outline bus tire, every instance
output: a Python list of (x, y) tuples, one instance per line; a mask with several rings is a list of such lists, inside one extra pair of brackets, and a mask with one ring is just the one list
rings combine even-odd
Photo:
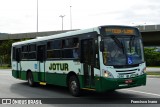
[(32, 72), (28, 72), (27, 75), (28, 85), (32, 87), (35, 85), (33, 77)]
[(80, 95), (80, 85), (78, 79), (75, 75), (72, 75), (69, 79), (69, 87), (68, 85), (70, 93), (74, 96), (76, 97)]

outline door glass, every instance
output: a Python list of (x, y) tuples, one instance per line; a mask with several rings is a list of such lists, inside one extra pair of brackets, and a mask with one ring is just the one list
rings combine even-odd
[(83, 64), (84, 76), (84, 82), (85, 86), (91, 88), (91, 87), (94, 83), (93, 84), (94, 80), (94, 50), (93, 43), (93, 39), (89, 39), (91, 40), (83, 40), (82, 43), (82, 60)]
[(38, 46), (37, 59), (39, 62), (38, 61), (39, 69), (39, 74), (38, 75), (39, 81), (45, 81), (45, 62), (44, 64), (45, 56), (45, 45), (40, 45), (42, 46)]
[(39, 58), (36, 60), (43, 62), (45, 59), (45, 46), (44, 45), (42, 46), (38, 46), (37, 58)]

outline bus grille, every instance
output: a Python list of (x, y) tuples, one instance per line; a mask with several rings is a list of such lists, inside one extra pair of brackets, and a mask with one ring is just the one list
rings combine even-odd
[(139, 69), (134, 69), (130, 70), (116, 70), (116, 72), (126, 72), (137, 71)]

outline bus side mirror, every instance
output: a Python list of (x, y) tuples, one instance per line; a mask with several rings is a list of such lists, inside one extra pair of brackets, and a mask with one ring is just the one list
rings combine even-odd
[(100, 51), (103, 52), (104, 50), (104, 41), (100, 41)]

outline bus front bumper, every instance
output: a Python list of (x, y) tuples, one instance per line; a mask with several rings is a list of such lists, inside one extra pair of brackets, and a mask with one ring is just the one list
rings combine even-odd
[[(146, 85), (146, 74), (145, 74), (132, 78), (108, 78), (102, 77), (98, 80), (100, 81), (96, 81), (96, 91), (103, 92), (111, 90), (126, 88), (141, 86)], [(130, 81), (133, 81), (129, 83), (127, 83), (125, 82), (129, 80)]]

